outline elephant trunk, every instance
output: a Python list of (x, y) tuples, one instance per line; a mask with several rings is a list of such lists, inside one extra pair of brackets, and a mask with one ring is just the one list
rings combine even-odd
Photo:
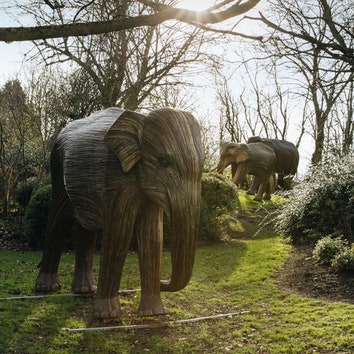
[(184, 193), (179, 193), (174, 200), (170, 199), (172, 207), (170, 216), (172, 233), (171, 248), (171, 254), (172, 272), (170, 280), (162, 281), (160, 287), (162, 291), (177, 291), (183, 289), (188, 283), (191, 277), (193, 269), (199, 225), (200, 203), (200, 183), (188, 183)]

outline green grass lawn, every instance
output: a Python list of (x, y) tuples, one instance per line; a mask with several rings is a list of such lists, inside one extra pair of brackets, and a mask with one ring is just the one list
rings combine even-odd
[[(51, 297), (40, 299), (16, 300), (0, 300), (0, 353), (186, 353), (354, 353), (354, 305), (321, 301), (301, 297), (280, 291), (276, 286), (275, 275), (287, 258), (290, 247), (279, 237), (268, 231), (263, 231), (256, 237), (252, 237), (255, 226), (251, 219), (244, 217), (235, 228), (244, 229), (233, 241), (198, 248), (192, 281), (184, 290), (174, 293), (166, 293), (162, 295), (164, 303), (170, 310), (170, 314), (161, 320), (169, 321), (222, 314), (241, 312), (237, 315), (185, 324), (173, 324), (167, 327), (129, 330), (116, 329), (108, 331), (86, 332), (67, 332), (62, 328), (75, 328), (105, 326), (92, 318), (93, 298)], [(32, 295), (40, 254), (35, 252), (11, 252), (1, 251), (0, 256), (0, 297)], [(124, 295), (120, 298), (125, 311), (122, 325), (147, 323), (152, 321), (137, 318), (135, 314), (139, 303), (139, 292)], [(136, 254), (130, 254), (127, 259), (121, 289), (137, 289), (139, 285), (139, 274)], [(63, 254), (59, 270), (63, 287), (60, 293), (69, 293), (74, 260), (73, 254)], [(169, 254), (164, 254), (165, 276), (169, 274)], [(95, 268), (97, 273), (98, 255)]]

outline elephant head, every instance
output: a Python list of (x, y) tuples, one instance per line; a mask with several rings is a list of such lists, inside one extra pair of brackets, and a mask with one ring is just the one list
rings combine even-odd
[(257, 193), (254, 200), (262, 200), (264, 192), (265, 194), (264, 199), (269, 199), (270, 197), (269, 179), (273, 171), (276, 158), (273, 150), (269, 147), (261, 143), (244, 144), (226, 143), (222, 148), (219, 162), (217, 166), (217, 170), (220, 174), (227, 166), (231, 165), (232, 169), (232, 178), (234, 183), (238, 184), (245, 178), (246, 174), (254, 175), (256, 180), (258, 181), (259, 188), (257, 188)]
[[(119, 317), (121, 312), (120, 305), (117, 298), (124, 261), (128, 251), (133, 233), (137, 234), (142, 293), (139, 314), (150, 315), (165, 313), (160, 296), (160, 290), (175, 291), (186, 286), (192, 274), (198, 232), (201, 180), (204, 158), (198, 122), (191, 114), (166, 108), (153, 111), (147, 115), (110, 107), (87, 118), (70, 123), (57, 137), (52, 154), (53, 200), (41, 268), (36, 285), (36, 290), (52, 290), (58, 288), (57, 270), (60, 254), (59, 241), (73, 223), (78, 225), (78, 244), (73, 288), (74, 292), (86, 292), (94, 289), (92, 270), (94, 234), (102, 233), (100, 266), (95, 307), (95, 316), (100, 318)], [(172, 270), (171, 279), (161, 282), (162, 231), (164, 211), (170, 220), (173, 235), (171, 245)]]
[(222, 145), (221, 152), (219, 162), (217, 166), (217, 173), (223, 173), (224, 169), (230, 165), (231, 165), (233, 182), (237, 185), (243, 177), (248, 173), (247, 162), (250, 157), (250, 152), (248, 147), (246, 144), (229, 143)]
[(172, 272), (170, 280), (161, 282), (161, 291), (176, 291), (186, 286), (191, 276), (193, 267), (199, 221), (199, 211), (201, 183), (200, 183), (204, 158), (200, 135), (199, 125), (195, 119), (190, 113), (165, 108), (150, 112), (146, 117), (132, 112), (125, 112), (110, 129), (105, 136), (105, 140), (117, 156), (122, 164), (123, 170), (127, 173), (135, 166), (135, 171), (140, 189), (147, 199), (147, 203), (151, 201), (155, 203), (163, 209), (171, 223), (172, 234), (171, 247)]

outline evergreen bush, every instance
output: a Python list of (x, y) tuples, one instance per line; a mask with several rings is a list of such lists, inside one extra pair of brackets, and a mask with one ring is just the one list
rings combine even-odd
[(354, 246), (350, 247), (347, 247), (342, 251), (336, 255), (333, 259), (331, 263), (332, 268), (337, 272), (339, 272), (354, 273)]
[(26, 209), (25, 218), (25, 233), (28, 238), (29, 245), (33, 248), (38, 249), (42, 248), (49, 212), (51, 197), (51, 184), (42, 186), (33, 192), (28, 205)]
[(337, 255), (342, 253), (347, 248), (346, 243), (340, 237), (332, 238), (329, 234), (329, 236), (324, 237), (318, 241), (313, 251), (313, 256), (315, 260), (319, 263), (326, 265), (330, 265)]
[(215, 241), (221, 241), (224, 224), (222, 218), (223, 216), (240, 207), (237, 190), (237, 188), (233, 182), (220, 174), (212, 172), (203, 173), (202, 180), (202, 190), (201, 194), (202, 198), (201, 205), (200, 227), (199, 238), (204, 240)]

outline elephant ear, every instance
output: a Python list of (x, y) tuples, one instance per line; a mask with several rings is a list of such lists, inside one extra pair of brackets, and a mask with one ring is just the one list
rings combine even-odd
[(127, 110), (122, 113), (109, 129), (104, 138), (105, 143), (111, 148), (120, 161), (124, 172), (129, 172), (134, 165), (141, 159), (141, 152), (140, 145), (141, 147), (142, 132), (146, 116)]
[(235, 155), (237, 164), (247, 161), (249, 158), (250, 157), (249, 148), (247, 144), (237, 144), (236, 150), (237, 150), (236, 154)]

